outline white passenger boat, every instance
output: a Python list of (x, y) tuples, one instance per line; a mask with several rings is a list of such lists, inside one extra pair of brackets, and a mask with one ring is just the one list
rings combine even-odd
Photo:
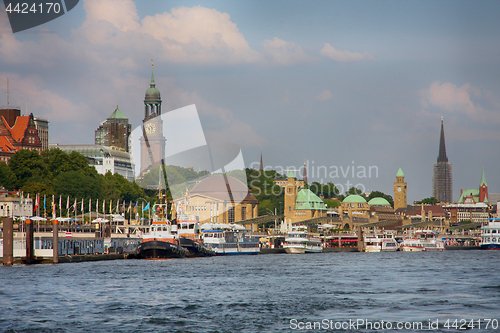
[(323, 248), (319, 239), (320, 238), (312, 237), (307, 231), (307, 226), (294, 226), (285, 239), (283, 245), (283, 247), (287, 253), (297, 254), (308, 253), (319, 253), (323, 252)]
[(500, 250), (500, 218), (489, 218), (488, 223), (481, 226), (481, 249), (489, 249)]
[(364, 240), (364, 244), (365, 252), (390, 252), (397, 251), (399, 247), (393, 233), (387, 232), (375, 232), (377, 233), (369, 234), (365, 235)]
[(206, 223), (201, 226), (201, 232), (203, 241), (206, 246), (215, 252), (216, 255), (251, 255), (260, 253), (259, 238), (260, 237), (252, 236), (250, 231), (239, 225), (233, 224), (224, 224)]
[(408, 237), (404, 239), (399, 248), (404, 251), (444, 251), (444, 243), (442, 239), (438, 237), (438, 233), (436, 231), (428, 230), (417, 230), (412, 237)]

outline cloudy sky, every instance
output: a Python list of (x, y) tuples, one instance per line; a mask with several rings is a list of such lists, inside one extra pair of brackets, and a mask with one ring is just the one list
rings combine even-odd
[(447, 151), (453, 170), (454, 200), (458, 198), (461, 188), (477, 188), (484, 165), (490, 193), (500, 193), (500, 127), (500, 1), (182, 1), (82, 0), (75, 8), (62, 17), (38, 27), (13, 34), (2, 6), (0, 17), (0, 105), (7, 105), (7, 77), (10, 81), (10, 103), (50, 120), (50, 142), (64, 144), (93, 144), (95, 128), (118, 106), (136, 127), (143, 117), (143, 96), (149, 85), (153, 57), (156, 83), (162, 97), (164, 111), (196, 104), (207, 139), (228, 141), (240, 144), (247, 167), (259, 160), (262, 148), (265, 165), (275, 168), (299, 167), (308, 160), (310, 177), (326, 182), (358, 184), (367, 190), (379, 190), (392, 195), (396, 172), (401, 166), (408, 182), (409, 202), (431, 196), (432, 168), (438, 154), (440, 119), (444, 117)]

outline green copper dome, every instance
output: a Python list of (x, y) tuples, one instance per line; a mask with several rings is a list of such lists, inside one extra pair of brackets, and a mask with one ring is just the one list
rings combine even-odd
[(400, 167), (397, 173), (396, 177), (404, 177), (404, 174), (401, 168), (402, 167)]
[(390, 206), (390, 204), (385, 198), (379, 197), (375, 197), (377, 198), (373, 198), (367, 203), (371, 206)]
[(358, 195), (350, 195), (344, 199), (343, 202), (344, 203), (366, 203), (366, 201), (362, 196)]
[(289, 178), (294, 178), (295, 176), (293, 171), (290, 171), (288, 175)]
[(297, 195), (296, 203), (295, 205), (295, 209), (301, 210), (305, 209), (316, 210), (326, 210), (326, 207), (323, 201), (309, 189), (301, 189)]
[(117, 104), (117, 106), (115, 110), (107, 119), (128, 119), (119, 109)]
[(161, 104), (161, 99), (159, 90), (155, 87), (155, 83), (153, 69), (151, 79), (150, 88), (147, 89), (145, 96), (145, 101), (144, 99), (145, 104), (156, 104), (160, 102)]

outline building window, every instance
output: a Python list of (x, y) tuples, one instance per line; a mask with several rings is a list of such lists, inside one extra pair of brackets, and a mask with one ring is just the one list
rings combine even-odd
[(242, 206), (241, 208), (241, 212), (242, 220), (245, 220), (246, 218), (246, 207)]
[(234, 211), (234, 207), (231, 207), (228, 211), (228, 223), (233, 223), (235, 222), (234, 213), (235, 213)]

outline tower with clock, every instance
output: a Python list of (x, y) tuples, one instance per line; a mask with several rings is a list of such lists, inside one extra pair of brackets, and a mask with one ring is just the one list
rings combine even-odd
[(156, 87), (154, 78), (153, 67), (152, 68), (152, 73), (150, 87), (146, 92), (144, 103), (144, 116), (142, 130), (143, 134), (140, 139), (141, 151), (141, 174), (145, 171), (156, 165), (159, 165), (165, 157), (165, 146), (166, 140), (163, 135), (163, 122), (161, 118), (161, 104), (162, 102), (159, 91)]
[(406, 208), (407, 206), (407, 184), (404, 180), (404, 174), (401, 168), (399, 168), (399, 169), (396, 176), (396, 181), (394, 184), (394, 210), (397, 210), (399, 208)]

